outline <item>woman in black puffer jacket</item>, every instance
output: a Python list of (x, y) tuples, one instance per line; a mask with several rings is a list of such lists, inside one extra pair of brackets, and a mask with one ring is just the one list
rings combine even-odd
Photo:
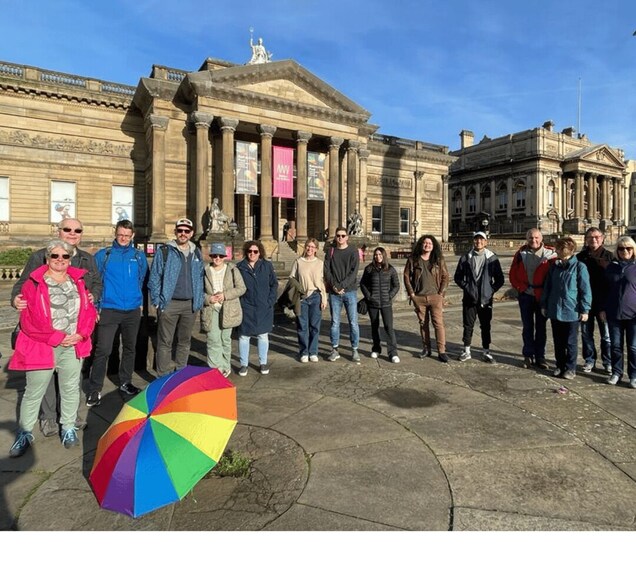
[(392, 301), (399, 291), (399, 279), (396, 270), (389, 264), (386, 251), (383, 247), (377, 247), (373, 253), (373, 261), (365, 269), (360, 284), (360, 288), (367, 303), (371, 323), (373, 344), (371, 358), (377, 358), (381, 351), (381, 346), (379, 332), (379, 319), (380, 313), (387, 335), (388, 358), (394, 363), (400, 362), (397, 352), (397, 346), (393, 323)]

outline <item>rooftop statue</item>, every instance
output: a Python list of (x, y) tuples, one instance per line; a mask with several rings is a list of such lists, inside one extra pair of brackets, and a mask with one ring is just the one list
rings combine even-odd
[[(267, 51), (263, 43), (262, 38), (259, 38), (257, 43), (253, 43), (253, 37), (250, 35), (250, 46), (252, 51), (252, 55), (250, 59), (247, 64), (259, 64), (269, 62), (272, 60), (272, 53)], [(252, 33), (252, 28), (250, 28), (250, 34)]]

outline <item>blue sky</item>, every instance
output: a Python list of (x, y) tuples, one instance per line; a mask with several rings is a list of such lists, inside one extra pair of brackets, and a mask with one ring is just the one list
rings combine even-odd
[(148, 76), (153, 63), (196, 71), (207, 56), (242, 64), (250, 58), (249, 28), (254, 27), (254, 38), (262, 37), (274, 60), (293, 59), (370, 112), (381, 133), (446, 145), (452, 150), (458, 148), (461, 129), (473, 130), (477, 142), (485, 135), (495, 137), (540, 126), (552, 119), (557, 130), (579, 126), (578, 94), (581, 83), (580, 130), (594, 142), (625, 148), (626, 157), (636, 159), (636, 41), (636, 0), (531, 0), (319, 0), (235, 0), (227, 3), (222, 0), (108, 0), (0, 0), (3, 28), (0, 60), (135, 85), (141, 76)]

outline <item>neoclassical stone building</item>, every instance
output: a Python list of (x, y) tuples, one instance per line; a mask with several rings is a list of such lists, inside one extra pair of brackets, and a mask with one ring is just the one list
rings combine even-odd
[(448, 168), (453, 160), (447, 147), (377, 134), (368, 112), (292, 60), (247, 64), (235, 64), (208, 58), (195, 73), (154, 65), (149, 77), (141, 78), (136, 87), (9, 63), (0, 63), (0, 242), (42, 241), (64, 215), (79, 217), (86, 225), (85, 241), (99, 245), (111, 240), (113, 223), (122, 218), (133, 219), (140, 242), (162, 241), (171, 236), (175, 219), (186, 215), (194, 220), (198, 237), (205, 237), (220, 208), (226, 226), (234, 219), (241, 237), (261, 239), (271, 253), (278, 244), (285, 224), (300, 242), (307, 236), (322, 238), (355, 214), (362, 215), (362, 231), (372, 241), (399, 247), (408, 246), (419, 233), (429, 232), (448, 239)]
[(465, 130), (461, 132), (461, 149), (450, 153), (458, 158), (450, 167), (449, 195), (451, 234), (459, 236), (485, 226), (492, 234), (523, 235), (530, 227), (538, 227), (546, 234), (582, 234), (590, 226), (601, 227), (612, 239), (623, 231), (628, 219), (628, 186), (623, 151), (604, 144), (594, 144), (584, 135), (575, 136), (572, 127), (556, 133), (552, 122), (547, 122), (541, 127), (493, 139), (485, 137), (477, 144), (473, 144), (473, 133)]

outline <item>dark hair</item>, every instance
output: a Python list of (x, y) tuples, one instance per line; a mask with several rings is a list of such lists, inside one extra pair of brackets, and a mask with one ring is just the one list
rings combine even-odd
[(425, 239), (430, 239), (433, 245), (433, 248), (430, 255), (429, 259), (431, 266), (435, 265), (439, 265), (443, 258), (443, 254), (439, 243), (437, 239), (432, 235), (428, 234), (423, 234), (418, 240), (414, 246), (412, 256), (414, 259), (418, 259), (423, 253), (423, 245)]
[(248, 251), (250, 247), (254, 246), (258, 246), (260, 258), (265, 259), (265, 251), (263, 246), (261, 242), (257, 240), (251, 240), (247, 241), (243, 244), (243, 255), (247, 260), (248, 255)]
[(129, 220), (121, 220), (116, 223), (115, 228), (116, 232), (118, 228), (122, 228), (133, 231), (134, 233), (134, 228), (133, 223)]
[(346, 227), (343, 226), (339, 226), (335, 229), (334, 236), (340, 231), (344, 231), (348, 236), (348, 231)]
[(373, 258), (372, 262), (374, 266), (377, 266), (375, 259), (375, 256), (376, 252), (380, 251), (382, 255), (383, 259), (382, 260), (381, 268), (385, 271), (389, 269), (390, 265), (389, 265), (387, 253), (384, 247), (376, 247), (373, 251)]
[(585, 237), (586, 237), (592, 233), (594, 232), (598, 232), (602, 235), (605, 236), (604, 232), (598, 227), (596, 227), (592, 226), (585, 231)]

